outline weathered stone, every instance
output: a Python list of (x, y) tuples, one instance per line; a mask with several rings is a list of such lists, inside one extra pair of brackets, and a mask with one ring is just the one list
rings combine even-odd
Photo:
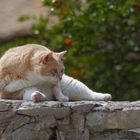
[(12, 134), (12, 139), (15, 140), (45, 140), (43, 139), (47, 140), (51, 137), (52, 131), (50, 129), (46, 129), (46, 131), (45, 131), (40, 128), (35, 124), (28, 124), (24, 126), (19, 128), (20, 129), (15, 130)]
[(131, 140), (140, 140), (140, 101), (134, 102), (104, 102), (86, 101), (70, 102), (64, 103), (56, 101), (52, 101), (48, 102), (46, 101), (38, 103), (34, 103), (30, 101), (3, 100), (0, 100), (0, 139), (3, 140), (63, 140)]
[(80, 133), (84, 132), (85, 124), (85, 120), (84, 116), (80, 113), (74, 113), (73, 115), (72, 113), (71, 119), (72, 117), (72, 122), (73, 128), (76, 130), (74, 131), (78, 131)]
[(56, 126), (57, 124), (55, 117), (52, 115), (48, 115), (48, 116), (36, 118), (39, 120), (37, 120), (39, 127), (44, 129), (45, 128), (52, 128)]
[(65, 117), (69, 116), (71, 112), (70, 107), (63, 107), (59, 108), (51, 108), (51, 112), (54, 116), (56, 119), (63, 119)]
[(34, 122), (28, 117), (22, 116), (16, 115), (18, 116), (14, 116), (11, 120), (10, 122), (9, 120), (9, 123), (5, 130), (3, 134), (5, 135), (6, 134), (12, 133), (12, 132), (21, 127), (29, 123)]
[(70, 130), (66, 132), (65, 133), (65, 139), (68, 140), (81, 140), (81, 133), (79, 133), (73, 129), (71, 130)]
[(89, 140), (90, 136), (89, 138), (89, 131), (86, 127), (82, 135), (81, 136), (81, 140)]
[(41, 116), (43, 115), (44, 116), (48, 114), (47, 110), (48, 111), (46, 108), (42, 108), (38, 107), (39, 108), (33, 107), (34, 108), (29, 107), (29, 109), (27, 108), (19, 108), (17, 111), (18, 114), (28, 116), (33, 116), (31, 117), (35, 116), (33, 117), (38, 116), (42, 115)]
[(123, 111), (118, 110), (120, 111), (117, 110), (113, 112), (92, 112), (87, 115), (87, 127), (91, 129), (91, 131), (103, 131), (107, 129), (128, 129), (140, 127), (140, 118), (137, 117), (140, 116), (140, 108), (138, 109), (134, 107), (132, 110), (132, 108), (128, 109), (129, 108), (125, 109), (121, 110)]
[(66, 117), (63, 119), (57, 120), (57, 128), (61, 131), (65, 131), (66, 132), (70, 130), (74, 129), (72, 123), (71, 116), (67, 117)]
[(97, 107), (102, 107), (107, 104), (106, 102), (102, 102), (88, 101), (77, 101), (75, 102), (67, 102), (62, 104), (65, 106), (70, 106), (72, 110), (72, 111), (76, 111), (85, 113), (89, 112), (93, 109)]
[(0, 107), (0, 112), (8, 111), (10, 105), (4, 102), (1, 102)]
[(84, 112), (88, 112), (92, 109), (94, 105), (92, 101), (91, 102), (89, 101), (79, 101), (75, 102), (67, 102), (62, 104), (65, 106), (71, 106), (71, 109), (74, 111)]
[(20, 107), (17, 109), (17, 113), (20, 114), (26, 115), (29, 116), (46, 116), (51, 114), (55, 116), (56, 119), (60, 119), (65, 117), (69, 115), (70, 113), (70, 107), (61, 107), (61, 103), (59, 102), (54, 102), (54, 101), (49, 103), (43, 102), (42, 104), (40, 103), (26, 102), (22, 103)]
[(3, 140), (12, 140), (12, 136), (10, 135), (5, 135), (7, 136), (4, 136), (0, 139)]
[(110, 130), (106, 131), (95, 133), (91, 135), (90, 136), (90, 140), (140, 140), (140, 135), (138, 135), (134, 133), (129, 132), (126, 130)]
[(136, 129), (131, 129), (127, 131), (129, 132), (133, 132), (139, 134), (140, 134), (140, 128), (134, 128)]
[(66, 140), (66, 137), (64, 132), (56, 130), (56, 139), (59, 140)]

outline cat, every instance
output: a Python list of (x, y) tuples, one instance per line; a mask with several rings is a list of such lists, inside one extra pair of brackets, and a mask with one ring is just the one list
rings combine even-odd
[(93, 100), (97, 101), (101, 100), (106, 101), (110, 101), (112, 98), (110, 94), (97, 93), (88, 88), (85, 84), (65, 74), (64, 73), (64, 68), (63, 61), (66, 51), (58, 52), (54, 52), (49, 49), (48, 48), (41, 45), (35, 44), (28, 44), (26, 45), (25, 45), (9, 49), (1, 58), (0, 61), (0, 98), (7, 99), (17, 99), (30, 100), (34, 102), (37, 102), (46, 100), (50, 101), (51, 100), (56, 100), (64, 102), (70, 101), (87, 100)]

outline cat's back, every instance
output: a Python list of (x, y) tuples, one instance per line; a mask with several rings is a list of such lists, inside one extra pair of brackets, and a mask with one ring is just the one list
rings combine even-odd
[(14, 57), (17, 56), (15, 57), (20, 56), (23, 54), (29, 54), (33, 52), (34, 51), (48, 51), (49, 49), (41, 45), (35, 44), (26, 44), (28, 45), (24, 45), (12, 48), (6, 51), (2, 57), (0, 58), (2, 59), (8, 56), (8, 55), (12, 57), (13, 55)]
[(33, 55), (41, 52), (45, 52), (49, 51), (49, 49), (43, 46), (36, 44), (28, 44), (26, 45), (21, 46), (13, 48), (12, 48), (5, 52), (5, 53), (0, 59), (0, 79), (4, 77), (8, 74), (12, 74), (12, 77), (15, 73), (16, 75), (20, 73), (21, 73), (22, 76), (27, 70), (30, 66), (30, 62)]
[(5, 63), (15, 63), (17, 61), (24, 61), (20, 59), (22, 59), (30, 57), (32, 54), (38, 51), (38, 52), (45, 51), (49, 51), (49, 49), (41, 45), (35, 44), (28, 44), (26, 45), (20, 46), (13, 48), (10, 49), (6, 51), (4, 55), (0, 58), (0, 65), (2, 66), (7, 64)]

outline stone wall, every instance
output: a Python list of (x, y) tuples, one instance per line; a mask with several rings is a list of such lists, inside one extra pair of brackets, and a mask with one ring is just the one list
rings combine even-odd
[(103, 102), (83, 101), (62, 103), (54, 101), (48, 102), (47, 101), (39, 103), (28, 102), (22, 101), (0, 100), (0, 140), (140, 140), (140, 101), (134, 102), (108, 102), (110, 103)]

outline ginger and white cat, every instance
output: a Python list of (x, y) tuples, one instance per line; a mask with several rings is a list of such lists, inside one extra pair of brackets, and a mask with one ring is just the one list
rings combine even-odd
[(85, 100), (102, 100), (107, 101), (111, 100), (111, 95), (109, 94), (104, 94), (95, 92), (91, 90), (85, 85), (81, 82), (75, 79), (64, 74), (64, 66), (62, 60), (66, 52), (67, 51), (60, 52), (58, 53), (54, 52), (43, 46), (35, 44), (30, 44), (22, 46), (21, 46), (10, 49), (1, 57), (0, 62), (0, 98), (9, 99), (18, 99), (31, 100), (35, 102), (46, 100), (70, 101)]

